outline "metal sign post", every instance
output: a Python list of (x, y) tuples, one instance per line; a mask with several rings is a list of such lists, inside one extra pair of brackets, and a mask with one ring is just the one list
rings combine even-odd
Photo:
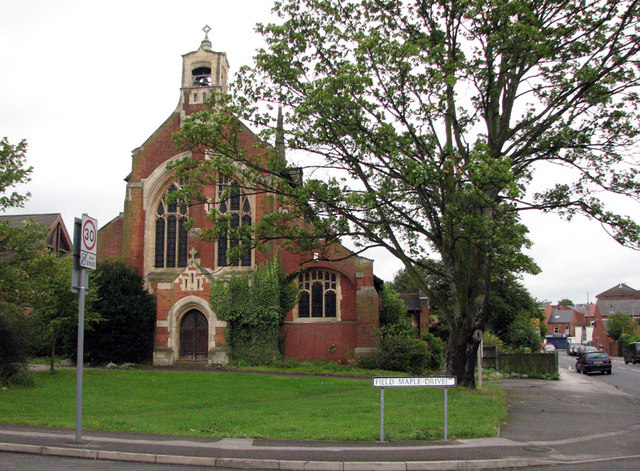
[(82, 439), (82, 402), (83, 380), (84, 334), (85, 295), (88, 288), (88, 270), (95, 270), (97, 255), (97, 221), (83, 213), (82, 219), (74, 218), (73, 263), (71, 286), (71, 291), (78, 294), (78, 328), (77, 351), (76, 400), (76, 418), (75, 441), (80, 443)]
[(447, 440), (448, 434), (448, 387), (455, 387), (457, 382), (455, 376), (448, 377), (373, 377), (373, 387), (380, 387), (380, 442), (384, 442), (384, 389), (388, 387), (440, 387), (444, 388), (444, 440)]
[(473, 335), (473, 339), (477, 342), (479, 342), (477, 353), (477, 384), (479, 388), (482, 388), (483, 372), (482, 362), (483, 354), (483, 330), (475, 330)]

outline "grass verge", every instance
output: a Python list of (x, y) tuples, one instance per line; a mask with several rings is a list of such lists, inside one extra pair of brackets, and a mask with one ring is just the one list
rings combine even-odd
[[(372, 387), (372, 380), (318, 377), (286, 377), (274, 375), (231, 373), (89, 369), (84, 372), (83, 427), (87, 429), (216, 437), (241, 437), (273, 439), (372, 441), (379, 439), (379, 390)], [(5, 423), (74, 428), (75, 424), (75, 370), (61, 370), (53, 374), (46, 372), (34, 373), (36, 387), (16, 387), (0, 390), (0, 422)], [(441, 439), (443, 435), (443, 390), (439, 388), (396, 388), (385, 390), (385, 433), (388, 440), (424, 440)], [(481, 391), (458, 387), (448, 391), (448, 434), (450, 439), (475, 438), (495, 436), (498, 428), (506, 417), (506, 405), (501, 388), (495, 384), (486, 384)]]

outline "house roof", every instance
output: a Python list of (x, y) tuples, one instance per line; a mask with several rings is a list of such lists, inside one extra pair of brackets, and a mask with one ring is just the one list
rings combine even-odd
[[(61, 256), (71, 251), (73, 247), (72, 241), (67, 231), (60, 213), (49, 213), (47, 214), (32, 214), (10, 215), (0, 215), (0, 222), (6, 222), (11, 228), (18, 228), (25, 222), (30, 221), (47, 229), (48, 233), (46, 239), (46, 243), (50, 248)], [(3, 258), (7, 258), (8, 252), (3, 254)]]
[(402, 299), (406, 306), (408, 311), (419, 311), (428, 307), (428, 298), (420, 293), (408, 293), (398, 295), (398, 298)]
[(606, 317), (619, 313), (622, 313), (634, 317), (640, 317), (640, 298), (638, 299), (598, 299), (598, 306), (601, 316)]
[(561, 309), (563, 310), (553, 310), (551, 313), (547, 322), (555, 324), (562, 324), (564, 323), (569, 324), (575, 311), (571, 310)]
[(619, 283), (619, 284), (597, 295), (596, 294), (596, 298), (617, 297), (636, 297), (640, 298), (640, 290), (636, 290), (623, 283)]
[(31, 220), (37, 224), (50, 228), (57, 221), (59, 217), (61, 217), (60, 213), (52, 213), (48, 214), (37, 214), (15, 215), (0, 215), (0, 221), (6, 221), (10, 227), (17, 227), (26, 221)]

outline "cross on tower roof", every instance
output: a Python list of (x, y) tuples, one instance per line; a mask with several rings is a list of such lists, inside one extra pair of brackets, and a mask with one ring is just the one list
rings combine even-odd
[(213, 29), (208, 26), (209, 25), (204, 25), (206, 26), (201, 29), (205, 32), (205, 39), (208, 39), (208, 33)]

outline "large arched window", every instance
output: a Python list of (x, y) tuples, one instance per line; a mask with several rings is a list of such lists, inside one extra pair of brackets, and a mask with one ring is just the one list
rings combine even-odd
[[(232, 230), (242, 226), (252, 226), (252, 211), (250, 202), (248, 196), (241, 192), (238, 184), (228, 177), (220, 176), (218, 180), (218, 199), (219, 203), (218, 207), (219, 213), (230, 216), (229, 225)], [(240, 260), (233, 263), (227, 258), (227, 251), (236, 247), (242, 242), (239, 239), (227, 236), (220, 236), (217, 241), (218, 245), (217, 252), (217, 265), (222, 267), (231, 266), (235, 266), (250, 267), (252, 258), (250, 249)]]
[(337, 294), (339, 283), (339, 275), (332, 271), (319, 269), (313, 269), (299, 274), (298, 279), (300, 294), (298, 308), (298, 318), (336, 318), (338, 313), (338, 298)]
[[(174, 203), (169, 204), (163, 196), (156, 209), (155, 220), (155, 259), (154, 266), (157, 268), (185, 267), (187, 264), (187, 253), (188, 233), (184, 226), (188, 216), (188, 211), (187, 206)], [(176, 185), (172, 185), (167, 192), (167, 194), (171, 193), (177, 190)]]

